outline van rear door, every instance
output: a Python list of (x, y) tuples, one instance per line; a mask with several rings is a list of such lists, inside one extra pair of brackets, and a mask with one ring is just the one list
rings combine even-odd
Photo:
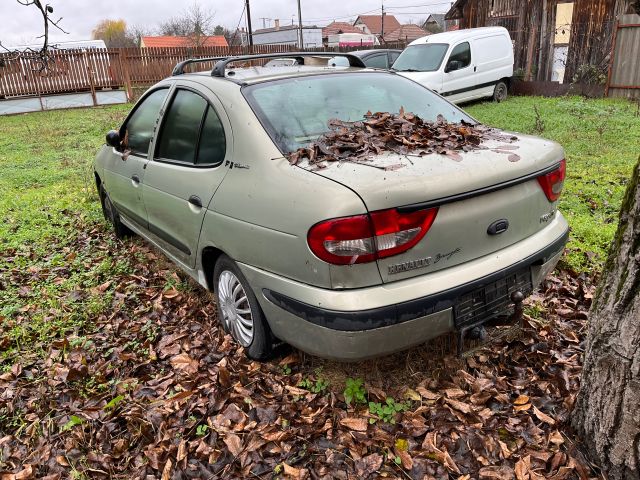
[(475, 83), (483, 88), (488, 88), (493, 89), (495, 85), (500, 79), (509, 78), (513, 75), (513, 47), (507, 32), (503, 34), (496, 34), (472, 39), (472, 43), (473, 62), (476, 70), (475, 75)]

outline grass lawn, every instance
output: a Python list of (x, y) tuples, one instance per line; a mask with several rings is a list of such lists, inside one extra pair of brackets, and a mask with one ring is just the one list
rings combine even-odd
[(559, 206), (571, 226), (571, 235), (565, 262), (576, 271), (594, 272), (600, 269), (605, 259), (608, 247), (617, 226), (618, 213), (627, 182), (640, 153), (640, 105), (625, 101), (603, 100), (589, 100), (578, 97), (551, 99), (536, 97), (518, 97), (501, 104), (489, 102), (476, 103), (465, 109), (482, 122), (503, 129), (542, 136), (558, 142), (565, 148), (567, 162), (567, 178)]
[[(235, 422), (256, 405), (260, 422), (272, 437), (287, 442), (292, 429), (313, 410), (318, 425), (344, 417), (346, 409), (327, 408), (327, 391), (340, 395), (343, 385), (324, 385), (315, 360), (306, 359), (306, 367), (290, 367), (285, 363), (258, 364), (247, 360), (216, 325), (209, 296), (137, 239), (119, 242), (104, 225), (90, 164), (107, 131), (119, 125), (131, 105), (0, 117), (0, 289), (0, 472), (21, 470), (5, 452), (35, 451), (30, 463), (43, 466), (39, 473), (64, 471), (63, 478), (92, 478), (92, 472), (121, 468), (122, 478), (132, 478), (134, 469), (167, 470), (166, 458), (206, 458), (213, 471), (230, 473), (237, 456), (221, 452), (238, 450), (239, 436), (224, 431), (222, 414), (211, 420), (228, 401), (241, 406), (225, 409)], [(640, 150), (640, 118), (637, 106), (626, 101), (570, 99), (512, 98), (502, 104), (478, 103), (465, 108), (480, 121), (500, 128), (545, 136), (564, 145), (568, 161), (568, 176), (560, 206), (573, 229), (564, 262), (575, 272), (593, 274), (602, 266), (617, 223), (617, 215), (625, 187)], [(433, 361), (419, 348), (406, 354), (406, 362), (381, 363), (377, 371), (382, 380), (369, 393), (384, 404), (383, 388), (393, 382), (413, 388), (407, 398), (398, 390), (395, 397), (414, 399), (398, 408), (415, 408), (421, 392), (464, 385), (470, 376), (456, 378), (409, 368), (409, 358), (422, 357), (421, 362)], [(481, 419), (492, 423), (482, 435), (494, 441), (482, 455), (496, 465), (515, 461), (496, 456), (498, 439), (510, 449), (525, 448), (510, 435), (512, 407), (508, 399), (502, 417)], [(471, 369), (505, 378), (519, 375), (524, 358), (534, 373), (543, 371), (551, 354), (531, 355), (525, 345), (514, 369), (504, 370), (502, 357)], [(557, 349), (546, 336), (562, 332), (562, 341), (577, 349), (574, 332), (581, 327), (566, 322), (585, 319), (583, 303), (581, 313), (545, 331), (535, 344)], [(399, 443), (390, 436), (383, 456), (391, 469), (411, 469), (404, 453), (416, 443)], [(381, 439), (389, 432), (372, 424), (392, 419), (374, 402), (366, 425), (366, 404), (348, 415), (365, 414), (364, 428), (353, 417), (343, 423), (360, 429), (375, 428)], [(559, 419), (571, 406), (562, 402), (576, 390), (579, 367), (566, 362), (572, 384), (553, 396)], [(280, 474), (287, 460), (307, 453), (293, 450), (287, 456), (270, 449), (264, 468)], [(516, 389), (534, 398), (537, 378), (517, 378)], [(425, 471), (441, 479), (446, 471), (431, 457), (424, 459)], [(442, 401), (426, 404), (442, 409), (437, 419), (446, 419), (447, 429), (456, 423)], [(535, 433), (538, 448), (557, 448), (547, 439)], [(496, 398), (507, 399), (503, 380), (496, 380)], [(298, 439), (318, 434), (303, 427), (294, 434)], [(474, 459), (462, 467), (466, 473), (478, 468)], [(50, 459), (46, 458), (47, 442), (56, 442)], [(253, 439), (250, 422), (241, 440)], [(2, 441), (22, 443), (22, 447), (7, 447)], [(441, 429), (440, 442), (453, 437)], [(243, 458), (241, 468), (259, 460)], [(327, 378), (332, 367), (320, 362)], [(576, 362), (580, 355), (574, 351), (566, 356)], [(518, 418), (531, 420), (523, 407)], [(355, 374), (366, 378), (366, 366)], [(554, 278), (556, 291), (562, 282)]]

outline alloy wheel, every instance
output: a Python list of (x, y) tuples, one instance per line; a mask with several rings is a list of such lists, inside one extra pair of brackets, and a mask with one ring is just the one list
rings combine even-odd
[(253, 317), (248, 297), (246, 292), (240, 281), (232, 271), (225, 270), (219, 274), (218, 283), (218, 299), (223, 318), (224, 326), (242, 346), (246, 347), (250, 346), (253, 339), (254, 327)]

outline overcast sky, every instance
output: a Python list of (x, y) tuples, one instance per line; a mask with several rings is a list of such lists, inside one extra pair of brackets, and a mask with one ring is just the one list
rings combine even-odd
[[(70, 35), (65, 35), (53, 29), (49, 35), (52, 42), (91, 39), (91, 31), (99, 21), (106, 18), (115, 19), (124, 18), (129, 25), (145, 26), (152, 29), (169, 18), (178, 14), (192, 4), (191, 0), (182, 2), (173, 0), (48, 0), (55, 11), (51, 16), (56, 18), (64, 17), (60, 24)], [(31, 44), (39, 41), (35, 38), (42, 33), (42, 16), (35, 6), (22, 6), (15, 0), (0, 0), (0, 40), (5, 45)], [(381, 0), (314, 0), (301, 0), (303, 23), (322, 26), (334, 20), (343, 21), (354, 19), (359, 14), (380, 14)], [(401, 23), (417, 22), (430, 13), (445, 13), (452, 3), (440, 0), (384, 0), (385, 10), (390, 14), (396, 15)], [(263, 16), (270, 19), (279, 18), (282, 24), (290, 24), (292, 19), (297, 22), (297, 2), (293, 0), (251, 0), (250, 5), (253, 29), (258, 29), (263, 27)], [(215, 22), (233, 30), (238, 25), (244, 6), (244, 0), (197, 0), (200, 5), (215, 12)], [(246, 25), (243, 16), (240, 26)], [(264, 19), (265, 24), (269, 27), (269, 21)]]

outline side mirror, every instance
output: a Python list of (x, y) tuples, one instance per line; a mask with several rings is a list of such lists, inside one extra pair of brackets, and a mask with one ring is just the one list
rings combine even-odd
[(445, 69), (445, 73), (448, 73), (452, 71), (458, 70), (460, 69), (462, 64), (460, 61), (456, 60), (450, 60), (447, 65)]
[(115, 148), (119, 148), (121, 142), (119, 132), (115, 130), (110, 130), (106, 135), (106, 144)]

